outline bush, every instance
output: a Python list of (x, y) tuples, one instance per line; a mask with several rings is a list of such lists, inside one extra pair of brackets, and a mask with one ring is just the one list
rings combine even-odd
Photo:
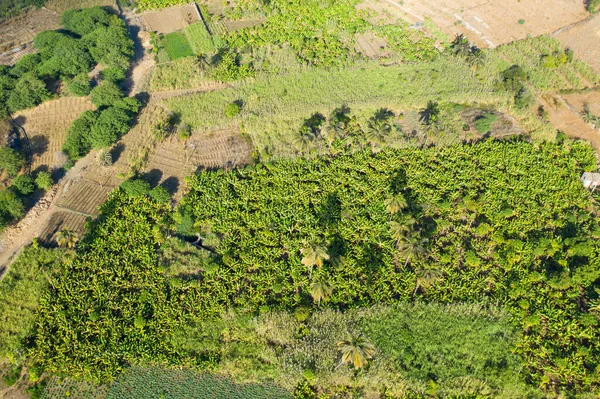
[(42, 190), (47, 190), (53, 186), (54, 182), (50, 172), (44, 171), (39, 171), (35, 179), (35, 183), (38, 188)]
[(24, 213), (24, 206), (21, 200), (16, 195), (13, 190), (8, 189), (0, 190), (0, 228), (6, 226), (10, 222), (14, 220), (22, 217)]
[(152, 189), (148, 193), (151, 198), (160, 203), (167, 203), (170, 201), (171, 197), (170, 193), (163, 187), (161, 186), (157, 186)]
[(63, 13), (60, 18), (60, 23), (68, 30), (75, 33), (80, 36), (83, 36), (93, 31), (101, 26), (108, 26), (110, 22), (110, 14), (100, 7), (92, 7), (92, 8), (68, 10)]
[(113, 82), (119, 82), (123, 80), (124, 80), (126, 75), (124, 70), (120, 68), (112, 67), (113, 68), (108, 68), (102, 71), (101, 74), (102, 79), (105, 80)]
[(226, 108), (225, 109), (225, 115), (230, 118), (232, 118), (238, 115), (241, 111), (241, 107), (239, 103), (240, 102), (233, 102), (229, 104), (228, 104)]
[(14, 187), (17, 191), (19, 193), (24, 196), (32, 193), (35, 189), (34, 179), (28, 175), (18, 175), (13, 181), (12, 187)]
[(600, 0), (587, 0), (586, 3), (586, 9), (591, 13), (595, 13), (599, 11), (600, 9)]
[(4, 146), (0, 148), (0, 172), (4, 171), (8, 176), (16, 176), (23, 166), (24, 162), (24, 158), (22, 154), (16, 151), (9, 147)]
[(150, 185), (147, 181), (138, 178), (135, 178), (124, 181), (120, 186), (129, 196), (133, 197), (137, 197), (149, 194), (150, 190)]
[(12, 365), (9, 369), (7, 374), (3, 377), (3, 381), (5, 385), (10, 387), (11, 386), (15, 384), (18, 380), (20, 376), (22, 368), (22, 366), (18, 365)]
[(31, 108), (46, 100), (51, 98), (51, 94), (46, 87), (45, 83), (41, 80), (32, 72), (24, 73), (23, 76), (17, 80), (7, 102), (8, 109), (12, 112), (27, 108)]
[(491, 131), (492, 126), (494, 122), (498, 119), (497, 116), (492, 113), (485, 113), (476, 119), (474, 123), (477, 130), (480, 134), (485, 134)]
[(112, 107), (104, 109), (100, 112), (94, 125), (91, 127), (89, 139), (92, 148), (96, 148), (109, 147), (128, 131), (131, 118), (127, 111), (116, 107)]
[(535, 103), (535, 98), (532, 92), (528, 89), (524, 87), (518, 91), (518, 92), (515, 97), (515, 104), (518, 108), (523, 109), (530, 107)]
[(92, 127), (96, 122), (98, 116), (97, 112), (88, 110), (83, 112), (78, 119), (73, 121), (70, 127), (62, 150), (68, 155), (71, 160), (76, 160), (87, 154), (91, 150), (90, 134)]
[(29, 54), (22, 57), (13, 67), (10, 72), (12, 76), (19, 77), (28, 72), (34, 72), (40, 63), (41, 62), (41, 58), (39, 54)]
[(91, 99), (92, 103), (98, 107), (111, 106), (113, 105), (123, 98), (123, 93), (119, 86), (115, 83), (111, 81), (105, 81), (100, 85), (91, 90)]
[(70, 93), (76, 96), (85, 96), (89, 95), (91, 90), (90, 81), (86, 73), (81, 73), (76, 75), (73, 79), (69, 81), (68, 86)]

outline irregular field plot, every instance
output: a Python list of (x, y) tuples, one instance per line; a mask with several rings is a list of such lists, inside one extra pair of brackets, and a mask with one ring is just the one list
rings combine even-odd
[(72, 121), (78, 118), (83, 111), (90, 110), (95, 108), (88, 98), (78, 97), (64, 97), (54, 100), (45, 102), (35, 108), (23, 111), (16, 115), (15, 119), (25, 130), (31, 143), (33, 155), (32, 169), (34, 170), (42, 165), (51, 168), (56, 166), (55, 153), (61, 152), (67, 133)]
[[(564, 26), (574, 23), (587, 17), (584, 2), (565, 0), (537, 0), (524, 2), (517, 0), (508, 0), (504, 2), (480, 0), (457, 0), (452, 2), (432, 0), (366, 0), (358, 8), (375, 10), (382, 16), (387, 16), (391, 24), (400, 18), (412, 23), (422, 23), (429, 19), (449, 35), (453, 36), (458, 33), (464, 34), (481, 47), (493, 47), (516, 40), (525, 38), (529, 35), (534, 36), (551, 33)], [(521, 25), (518, 20), (525, 20)]]
[(575, 56), (580, 58), (587, 63), (598, 73), (600, 73), (600, 13), (598, 13), (587, 20), (581, 22), (559, 32), (555, 36), (563, 45), (572, 49), (575, 51)]
[(175, 60), (177, 59), (194, 55), (194, 52), (191, 47), (185, 34), (181, 32), (174, 32), (164, 36), (161, 40), (160, 43), (166, 52), (170, 60)]
[(200, 21), (195, 5), (193, 3), (188, 5), (170, 7), (162, 10), (152, 11), (146, 11), (142, 13), (142, 18), (146, 26), (147, 30), (159, 33), (171, 33), (182, 29), (196, 22)]
[(77, 8), (86, 8), (96, 6), (109, 6), (118, 11), (118, 8), (115, 0), (46, 0), (45, 7), (54, 11), (60, 14), (61, 13), (67, 10)]
[(106, 199), (109, 193), (114, 187), (111, 185), (102, 185), (89, 180), (84, 180), (83, 182), (79, 182), (71, 187), (66, 187), (61, 197), (57, 203), (58, 206), (72, 211), (94, 216), (98, 214), (98, 208)]
[(57, 29), (59, 26), (59, 14), (46, 8), (42, 8), (38, 10), (33, 10), (22, 16), (17, 17), (6, 22), (0, 23), (0, 65), (11, 65), (24, 55), (34, 52), (34, 48), (30, 44), (38, 33), (45, 30)]
[(56, 242), (56, 235), (59, 231), (64, 229), (74, 231), (81, 238), (85, 232), (85, 222), (87, 217), (83, 215), (67, 211), (57, 211), (59, 212), (54, 212), (50, 218), (46, 227), (39, 236), (40, 242), (45, 245), (54, 245)]
[(236, 128), (207, 133), (195, 133), (184, 143), (176, 137), (172, 137), (158, 144), (154, 151), (150, 156), (146, 170), (150, 175), (150, 179), (159, 177), (156, 182), (161, 184), (171, 192), (181, 192), (181, 186), (185, 178), (200, 168), (204, 169), (231, 168), (247, 164), (250, 160), (252, 146), (247, 140), (240, 136)]

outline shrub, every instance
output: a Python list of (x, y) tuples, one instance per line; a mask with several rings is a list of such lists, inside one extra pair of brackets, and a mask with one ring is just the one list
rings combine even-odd
[(143, 195), (149, 194), (150, 190), (150, 184), (146, 181), (142, 179), (137, 178), (133, 178), (122, 182), (120, 186), (129, 196), (134, 197), (145, 196)]
[(115, 83), (124, 80), (126, 75), (124, 70), (119, 68), (113, 67), (112, 68), (108, 68), (102, 71), (101, 74), (103, 80), (107, 80)]
[(115, 83), (111, 81), (105, 81), (100, 85), (91, 90), (91, 99), (92, 103), (98, 107), (111, 106), (123, 98), (123, 93), (119, 86)]
[(82, 113), (79, 118), (73, 121), (70, 127), (62, 150), (68, 155), (71, 160), (76, 160), (87, 154), (91, 150), (90, 134), (92, 127), (95, 124), (99, 113), (89, 110)]
[(13, 187), (22, 195), (27, 195), (33, 192), (35, 189), (34, 179), (28, 175), (18, 175), (13, 181), (12, 187)]
[(130, 126), (131, 118), (130, 114), (125, 110), (115, 107), (109, 107), (100, 112), (95, 122), (91, 127), (90, 131), (89, 140), (92, 148), (96, 148), (109, 147), (128, 131)]
[(14, 220), (22, 217), (24, 213), (24, 206), (21, 200), (16, 195), (13, 190), (8, 189), (0, 190), (0, 227), (4, 227), (10, 222)]
[(51, 173), (46, 171), (39, 171), (35, 179), (35, 183), (38, 188), (42, 190), (47, 190), (53, 186), (54, 182)]
[(535, 98), (532, 92), (528, 89), (524, 87), (523, 86), (518, 92), (515, 97), (515, 104), (518, 108), (523, 109), (530, 107), (535, 103)]
[(83, 36), (93, 31), (101, 26), (108, 26), (110, 22), (110, 15), (100, 7), (90, 7), (92, 8), (67, 10), (61, 15), (60, 20), (61, 25), (65, 27), (68, 30), (75, 33), (80, 36)]
[(477, 130), (480, 134), (485, 134), (491, 131), (491, 128), (494, 122), (498, 119), (497, 116), (492, 113), (485, 113), (476, 119), (474, 123)]
[(40, 63), (41, 62), (41, 58), (39, 54), (29, 54), (22, 57), (13, 67), (10, 72), (12, 76), (19, 77), (28, 72), (34, 72)]
[(225, 110), (225, 115), (230, 118), (232, 118), (236, 116), (241, 112), (241, 107), (238, 101), (228, 104)]
[(8, 109), (12, 112), (27, 108), (33, 107), (46, 100), (51, 98), (51, 94), (46, 87), (45, 83), (41, 80), (32, 72), (29, 72), (24, 74), (17, 80), (7, 101)]
[(149, 196), (156, 201), (160, 203), (167, 203), (170, 201), (171, 197), (170, 193), (163, 187), (161, 186), (156, 186), (148, 192)]
[(600, 0), (587, 0), (586, 2), (586, 6), (587, 10), (591, 13), (595, 13), (600, 10)]
[(90, 81), (86, 73), (80, 73), (70, 80), (68, 84), (69, 92), (76, 96), (85, 96), (89, 95), (91, 90)]
[(22, 366), (18, 365), (12, 365), (9, 369), (7, 374), (3, 377), (3, 381), (5, 385), (10, 387), (11, 386), (15, 384), (18, 380), (21, 374)]
[(24, 158), (21, 153), (18, 152), (9, 147), (4, 146), (0, 148), (0, 172), (3, 171), (10, 176), (16, 176), (21, 169), (24, 162)]
[(112, 156), (109, 149), (107, 148), (101, 148), (98, 152), (96, 156), (96, 161), (100, 167), (106, 167), (111, 166), (113, 162), (112, 157)]

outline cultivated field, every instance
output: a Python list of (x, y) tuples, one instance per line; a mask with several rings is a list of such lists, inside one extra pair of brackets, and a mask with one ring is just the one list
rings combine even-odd
[(61, 151), (66, 138), (67, 133), (72, 121), (78, 118), (81, 113), (86, 110), (92, 110), (94, 107), (88, 98), (80, 97), (63, 97), (58, 99), (45, 102), (33, 109), (22, 111), (15, 116), (15, 121), (21, 125), (26, 131), (31, 144), (33, 157), (32, 164), (32, 171), (43, 166), (51, 169), (60, 166), (60, 159), (55, 155)]
[(66, 211), (57, 211), (59, 212), (54, 212), (50, 218), (46, 227), (39, 235), (39, 241), (45, 245), (51, 245), (55, 242), (57, 233), (62, 230), (68, 230), (73, 231), (80, 237), (82, 237), (85, 231), (85, 226), (86, 216), (72, 212)]
[(69, 9), (84, 8), (96, 6), (109, 6), (118, 11), (118, 7), (115, 0), (47, 0), (45, 6), (49, 9), (54, 11), (60, 14), (61, 13)]
[(372, 10), (391, 23), (400, 18), (414, 24), (425, 25), (429, 19), (451, 37), (460, 32), (468, 37), (480, 47), (491, 47), (532, 36), (551, 33), (562, 27), (572, 24), (587, 17), (584, 2), (575, 0), (536, 0), (530, 1), (508, 0), (504, 2), (480, 0), (462, 0), (448, 1), (426, 0), (367, 0), (358, 7), (367, 10)]
[(598, 73), (600, 73), (600, 13), (598, 13), (588, 19), (559, 31), (554, 35), (563, 45), (574, 50), (576, 56), (584, 61), (588, 64)]
[(146, 11), (142, 13), (142, 19), (147, 31), (153, 31), (159, 33), (171, 33), (182, 29), (201, 20), (195, 5), (192, 3), (187, 5), (170, 7), (159, 11)]
[(42, 8), (37, 10), (33, 10), (24, 15), (12, 19), (0, 24), (0, 65), (12, 65), (23, 56), (35, 51), (31, 43), (36, 35), (41, 31), (55, 29), (59, 28), (59, 14), (46, 8)]

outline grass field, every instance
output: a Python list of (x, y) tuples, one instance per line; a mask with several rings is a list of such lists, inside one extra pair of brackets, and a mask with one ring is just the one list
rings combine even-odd
[(184, 31), (186, 37), (194, 53), (198, 55), (203, 54), (207, 54), (211, 53), (215, 51), (215, 46), (211, 36), (203, 22), (197, 22), (185, 28)]
[(177, 60), (177, 59), (194, 55), (194, 52), (191, 47), (185, 34), (181, 32), (175, 32), (166, 34), (162, 37), (160, 41), (160, 45), (166, 52), (170, 60)]

